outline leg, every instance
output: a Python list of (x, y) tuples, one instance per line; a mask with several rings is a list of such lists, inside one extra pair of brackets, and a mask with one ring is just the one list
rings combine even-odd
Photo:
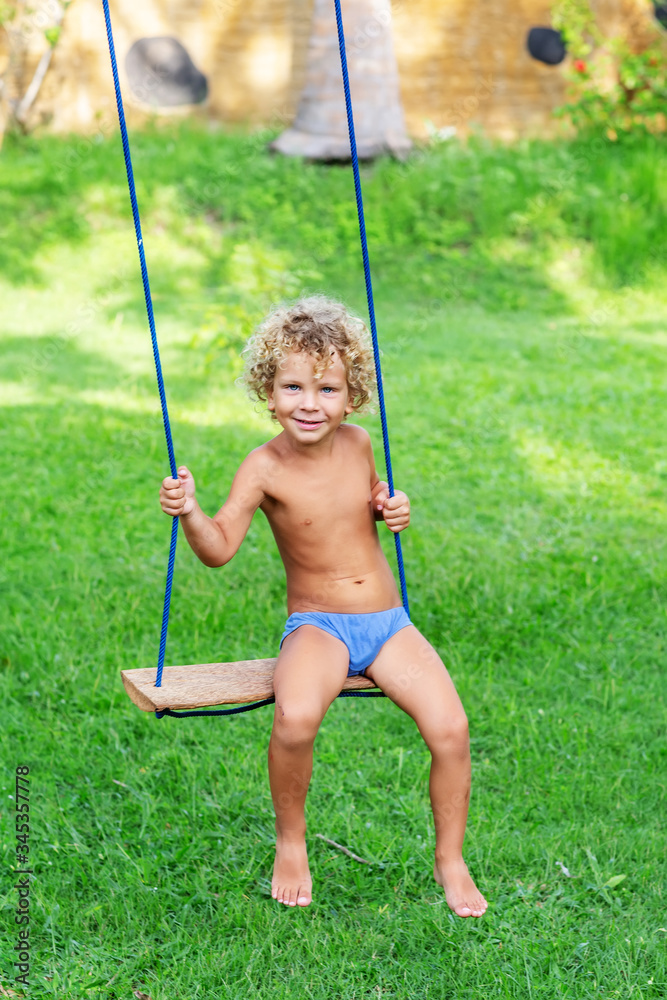
[(312, 884), (308, 864), (305, 837), (305, 801), (312, 770), (313, 744), (322, 720), (329, 706), (341, 690), (347, 673), (349, 658), (347, 647), (341, 640), (313, 625), (302, 625), (284, 640), (274, 674), (274, 687), (276, 698), (273, 728), (269, 746), (269, 773), (272, 797), (276, 816), (276, 855), (272, 885), (272, 897), (287, 905), (307, 905), (311, 902)]
[(462, 856), (462, 850), (468, 811), (471, 771), (467, 719), (451, 678), (436, 651), (414, 626), (410, 625), (400, 630), (385, 643), (366, 673), (393, 701), (413, 718), (432, 755), (430, 778), (430, 795), (434, 818), (436, 838), (434, 878), (444, 889), (448, 905), (459, 917), (482, 916), (488, 905), (471, 878)]

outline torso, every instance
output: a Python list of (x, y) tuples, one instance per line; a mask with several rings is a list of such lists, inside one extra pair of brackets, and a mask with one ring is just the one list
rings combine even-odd
[(330, 457), (326, 460), (308, 455), (295, 455), (286, 445), (282, 434), (261, 446), (266, 458), (264, 500), (260, 506), (269, 521), (286, 571), (288, 613), (315, 610), (338, 613), (367, 613), (401, 606), (401, 600), (393, 575), (381, 547), (371, 505), (371, 468), (367, 450), (353, 425), (342, 425), (337, 429)]

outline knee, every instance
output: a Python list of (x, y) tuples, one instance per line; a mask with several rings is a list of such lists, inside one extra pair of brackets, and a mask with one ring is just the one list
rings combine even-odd
[(469, 752), (469, 731), (468, 720), (465, 713), (462, 709), (453, 714), (449, 713), (442, 717), (434, 720), (423, 734), (429, 748), (433, 753), (440, 752), (444, 754), (465, 757)]
[(298, 749), (313, 743), (318, 731), (320, 722), (319, 714), (307, 705), (276, 702), (272, 738), (275, 741), (285, 749)]

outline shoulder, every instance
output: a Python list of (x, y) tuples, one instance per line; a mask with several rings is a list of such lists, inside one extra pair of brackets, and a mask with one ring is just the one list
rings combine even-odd
[(358, 425), (345, 423), (340, 425), (337, 431), (338, 451), (339, 457), (352, 468), (352, 466), (368, 468), (373, 479), (375, 464), (373, 450), (370, 436), (366, 430)]
[(343, 432), (344, 436), (351, 444), (355, 444), (360, 447), (367, 448), (371, 447), (371, 439), (369, 433), (361, 426), (354, 424), (345, 423), (340, 425), (339, 432)]
[(253, 485), (260, 487), (263, 492), (267, 494), (271, 491), (271, 484), (275, 485), (276, 480), (287, 468), (290, 464), (290, 458), (286, 456), (284, 447), (281, 441), (281, 435), (280, 434), (254, 449), (247, 455), (239, 468), (239, 472), (246, 481), (252, 481)]
[(366, 458), (372, 463), (374, 462), (372, 444), (370, 435), (366, 429), (358, 425), (344, 423), (339, 428), (339, 432), (344, 432), (341, 439), (349, 449)]
[(255, 502), (262, 502), (257, 499), (263, 497), (267, 481), (271, 475), (272, 467), (275, 468), (275, 459), (268, 448), (269, 442), (254, 449), (243, 459), (236, 472), (232, 486), (232, 494), (241, 491), (246, 494), (250, 492)]

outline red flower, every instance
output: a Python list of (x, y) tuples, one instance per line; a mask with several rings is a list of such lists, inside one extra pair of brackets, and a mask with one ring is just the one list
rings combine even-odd
[(577, 72), (581, 73), (585, 73), (587, 69), (587, 66), (585, 61), (579, 59), (574, 62), (574, 68)]

